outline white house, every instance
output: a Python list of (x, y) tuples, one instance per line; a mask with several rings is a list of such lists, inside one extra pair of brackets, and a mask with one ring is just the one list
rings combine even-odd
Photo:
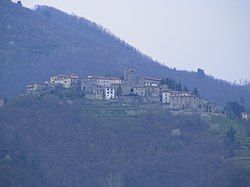
[(164, 103), (170, 103), (171, 95), (171, 93), (167, 91), (163, 91), (162, 94), (162, 103), (166, 104)]
[(143, 82), (145, 86), (158, 86), (162, 80), (162, 78), (148, 77), (142, 77), (141, 82)]
[(58, 76), (54, 76), (50, 78), (50, 83), (56, 85), (61, 85), (65, 88), (72, 88), (75, 84), (76, 86), (79, 80), (79, 77), (75, 75), (60, 75)]
[(115, 97), (115, 89), (113, 88), (105, 88), (105, 92), (104, 90), (105, 95), (105, 99), (108, 100), (116, 98)]
[(136, 95), (143, 96), (145, 96), (146, 92), (146, 88), (144, 86), (138, 85), (139, 86), (135, 86), (133, 89), (133, 93)]
[(110, 77), (99, 77), (98, 79), (97, 77), (97, 81), (96, 79), (98, 85), (105, 87), (109, 87), (113, 84), (121, 84), (121, 80), (120, 78)]

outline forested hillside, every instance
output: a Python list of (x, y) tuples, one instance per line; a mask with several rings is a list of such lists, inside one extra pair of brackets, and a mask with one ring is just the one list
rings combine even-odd
[(47, 7), (39, 6), (34, 10), (27, 9), (18, 4), (13, 3), (9, 0), (0, 0), (0, 95), (7, 97), (12, 97), (24, 91), (26, 84), (34, 82), (44, 81), (48, 79), (50, 75), (69, 73), (76, 73), (80, 75), (97, 74), (122, 76), (123, 68), (132, 66), (136, 68), (139, 75), (156, 76), (171, 77), (185, 85), (190, 89), (197, 87), (202, 96), (216, 103), (223, 104), (230, 100), (236, 100), (245, 105), (250, 105), (250, 88), (246, 86), (233, 86), (225, 81), (217, 80), (209, 76), (194, 72), (180, 71), (163, 66), (144, 55), (115, 36), (108, 32), (103, 28), (85, 19), (70, 15), (53, 8)]
[(249, 137), (250, 131), (247, 124), (240, 125), (225, 118), (216, 117), (206, 120), (197, 115), (179, 115), (175, 116), (166, 112), (153, 113), (149, 111), (143, 114), (128, 115), (125, 111), (133, 108), (122, 109), (117, 106), (86, 103), (84, 100), (72, 100), (60, 99), (55, 96), (46, 96), (42, 97), (31, 97), (17, 98), (6, 105), (5, 109), (0, 109), (0, 186), (115, 186), (119, 187), (124, 186), (223, 186), (247, 186), (250, 182), (250, 172), (249, 155), (250, 141)]

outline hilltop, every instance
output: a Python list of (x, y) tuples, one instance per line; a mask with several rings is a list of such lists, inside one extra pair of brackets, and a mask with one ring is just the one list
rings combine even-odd
[(166, 111), (157, 111), (151, 110), (139, 112), (141, 109), (135, 106), (120, 106), (80, 100), (74, 100), (62, 99), (51, 95), (40, 97), (18, 97), (7, 104), (0, 112), (0, 173), (0, 186), (138, 186), (190, 186), (245, 186), (249, 183), (250, 168), (249, 161), (249, 149), (250, 145), (249, 136), (250, 132), (246, 125), (240, 124), (221, 116), (200, 116), (196, 114), (171, 114)]
[(236, 86), (224, 81), (215, 79), (202, 73), (182, 71), (175, 70), (162, 65), (148, 57), (115, 36), (102, 27), (88, 20), (67, 14), (54, 8), (45, 6), (38, 6), (34, 11), (23, 7), (8, 0), (2, 0), (0, 3), (0, 31), (1, 35), (0, 46), (0, 95), (7, 97), (12, 97), (24, 91), (26, 85), (33, 82), (44, 82), (47, 77), (59, 74), (75, 73), (85, 75), (92, 73), (106, 75), (108, 71), (117, 76), (121, 76), (122, 72), (125, 67), (135, 67), (140, 75), (170, 77), (186, 86), (192, 91), (196, 86), (202, 96), (212, 101), (223, 105), (230, 100), (235, 100), (245, 105), (249, 105), (250, 101), (250, 90), (249, 86)]

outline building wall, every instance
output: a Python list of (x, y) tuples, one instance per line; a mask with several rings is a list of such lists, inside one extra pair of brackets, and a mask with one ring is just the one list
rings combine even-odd
[(146, 92), (146, 96), (151, 97), (159, 97), (160, 99), (160, 88), (158, 87), (152, 86), (149, 86), (145, 87)]
[(203, 100), (195, 96), (191, 95), (178, 95), (176, 96), (171, 96), (170, 101), (170, 107), (176, 109), (195, 109), (204, 110), (203, 106)]
[(73, 82), (71, 78), (65, 78), (65, 79), (58, 81), (58, 83), (63, 85), (64, 88), (71, 88), (73, 84), (72, 85)]
[(124, 79), (125, 81), (134, 82), (136, 81), (136, 78), (135, 73), (136, 73), (134, 68), (127, 68), (129, 69), (125, 69), (124, 72)]
[(146, 91), (145, 87), (134, 87), (133, 89), (133, 93), (140, 96), (145, 96), (146, 92)]
[(115, 89), (113, 88), (105, 88), (105, 99), (108, 100), (116, 98), (115, 97)]
[(109, 79), (97, 79), (96, 81), (98, 85), (105, 87), (110, 87), (112, 83), (113, 85), (114, 81), (115, 80)]
[(33, 84), (33, 89), (37, 90), (40, 89), (46, 89), (47, 87), (47, 85), (45, 84), (40, 84), (37, 83)]
[(103, 91), (104, 88), (102, 86), (98, 85), (94, 85), (93, 88), (93, 93), (95, 94), (96, 98), (96, 99), (101, 100), (103, 99), (103, 94), (104, 96)]
[(169, 92), (162, 92), (162, 103), (170, 103), (170, 101), (171, 93)]
[(120, 85), (122, 81), (120, 80), (122, 79), (115, 79), (114, 78), (113, 83), (116, 84)]
[(76, 85), (78, 84), (79, 80), (77, 77), (78, 76), (55, 76), (50, 78), (50, 83), (53, 84), (57, 85), (61, 85), (65, 88), (71, 88)]
[(160, 79), (156, 78), (155, 78), (144, 77), (140, 79), (140, 81), (143, 85), (148, 86), (159, 86), (161, 81)]
[(93, 93), (94, 86), (97, 85), (96, 81), (89, 79), (82, 79), (81, 82), (81, 88), (82, 92), (89, 93)]
[(123, 95), (128, 95), (134, 92), (133, 91), (134, 86), (127, 83), (122, 82), (124, 83), (121, 84), (122, 94)]

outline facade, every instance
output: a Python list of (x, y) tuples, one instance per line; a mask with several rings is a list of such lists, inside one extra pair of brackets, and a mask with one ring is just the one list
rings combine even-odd
[(160, 83), (162, 80), (162, 78), (147, 77), (143, 77), (140, 81), (146, 86), (156, 86), (160, 85)]
[(95, 79), (88, 77), (87, 78), (83, 78), (81, 81), (81, 91), (85, 93), (93, 93), (94, 86), (98, 85), (97, 84), (96, 79)]
[(90, 99), (94, 99), (101, 100), (103, 99), (103, 87), (101, 85), (97, 84), (97, 80), (92, 78), (85, 78), (81, 80), (81, 89), (82, 93), (84, 93), (86, 98)]
[(170, 103), (171, 93), (167, 91), (163, 91), (161, 96), (161, 100), (163, 104), (169, 104)]
[(131, 83), (136, 81), (136, 77), (135, 70), (134, 68), (128, 68), (124, 70), (124, 80), (127, 81)]
[[(120, 78), (110, 77), (99, 77), (101, 76), (96, 77), (92, 76), (88, 76), (88, 77), (82, 79), (81, 82), (81, 89), (84, 94), (85, 94), (86, 98), (92, 99), (94, 98), (100, 100), (108, 100), (113, 99), (115, 98), (115, 94), (118, 87), (121, 83), (121, 79)], [(115, 88), (116, 86), (116, 90)]]
[(133, 90), (135, 86), (135, 84), (131, 84), (127, 81), (122, 81), (121, 87), (122, 93), (122, 95), (129, 95), (133, 94)]
[(79, 81), (79, 77), (75, 75), (61, 75), (57, 76), (54, 76), (50, 78), (50, 83), (56, 85), (61, 85), (65, 88), (71, 88), (77, 85)]
[(208, 101), (197, 96), (187, 93), (175, 93), (171, 96), (170, 97), (170, 108), (177, 109), (185, 110), (187, 109), (204, 111), (211, 112), (215, 112), (215, 111), (212, 105), (209, 104)]
[(189, 95), (183, 95), (185, 94), (182, 95), (172, 96), (170, 100), (170, 107), (174, 109), (188, 109), (188, 108), (190, 109), (197, 108), (195, 107), (197, 103), (196, 98), (195, 96)]
[(159, 97), (160, 100), (160, 88), (157, 86), (145, 86), (146, 92), (146, 96), (149, 97)]
[(144, 97), (146, 94), (146, 88), (144, 86), (140, 85), (136, 86), (133, 88), (133, 94)]
[(96, 99), (98, 100), (102, 100), (103, 98), (103, 87), (99, 85), (94, 85), (93, 88), (93, 94), (94, 94)]
[(109, 87), (113, 84), (119, 84), (117, 85), (121, 84), (121, 80), (120, 78), (110, 77), (101, 77), (96, 79), (97, 83), (97, 84), (105, 87)]
[(104, 91), (105, 95), (105, 100), (110, 100), (115, 98), (115, 89), (113, 88), (105, 88), (105, 93)]
[(41, 93), (46, 91), (48, 85), (47, 84), (35, 83), (33, 84), (27, 85), (26, 94), (29, 94), (27, 95), (31, 94), (33, 95), (37, 93)]

